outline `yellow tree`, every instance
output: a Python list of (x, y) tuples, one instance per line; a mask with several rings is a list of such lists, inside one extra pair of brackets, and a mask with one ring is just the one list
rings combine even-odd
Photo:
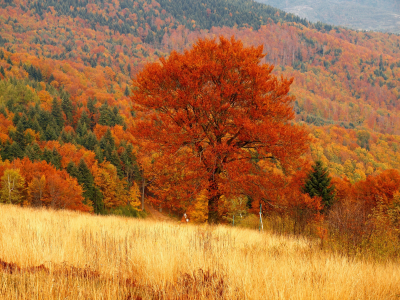
[(106, 208), (109, 209), (128, 204), (129, 200), (129, 192), (126, 188), (126, 184), (125, 180), (120, 180), (117, 174), (117, 170), (115, 166), (107, 162), (103, 162), (102, 164), (93, 166), (94, 180), (96, 184), (100, 189), (103, 195), (103, 201)]
[(18, 204), (23, 202), (24, 195), (25, 180), (21, 174), (19, 169), (6, 169), (4, 174), (1, 178), (1, 183), (0, 198), (1, 202), (5, 203), (14, 204)]
[(32, 179), (32, 180), (28, 185), (28, 190), (29, 202), (35, 206), (42, 206), (42, 203), (46, 186), (46, 178), (43, 174), (41, 177), (38, 176)]

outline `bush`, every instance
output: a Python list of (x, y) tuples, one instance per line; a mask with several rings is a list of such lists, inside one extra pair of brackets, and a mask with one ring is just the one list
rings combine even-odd
[(108, 214), (120, 216), (138, 218), (145, 218), (147, 215), (147, 213), (143, 211), (139, 211), (139, 210), (135, 208), (130, 205), (126, 205), (128, 206), (122, 206), (112, 209), (108, 211)]

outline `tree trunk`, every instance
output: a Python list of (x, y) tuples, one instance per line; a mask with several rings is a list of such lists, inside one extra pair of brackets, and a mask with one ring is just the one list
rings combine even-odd
[(142, 189), (141, 202), (141, 206), (143, 212), (144, 210), (144, 200), (145, 186), (145, 182), (144, 173), (142, 176)]
[(208, 223), (211, 224), (215, 224), (219, 222), (218, 206), (221, 195), (219, 191), (217, 182), (216, 181), (214, 176), (213, 176), (209, 178), (209, 183), (208, 192), (209, 196), (208, 203)]
[(219, 222), (218, 208), (218, 204), (220, 196), (218, 195), (214, 196), (213, 196), (208, 199), (208, 223), (211, 224), (215, 224)]

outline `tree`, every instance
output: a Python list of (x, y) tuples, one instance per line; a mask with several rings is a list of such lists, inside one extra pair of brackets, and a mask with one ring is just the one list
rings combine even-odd
[[(224, 195), (226, 199), (245, 194), (255, 199), (261, 197), (246, 189), (246, 182), (255, 181), (267, 175), (270, 169), (266, 165), (278, 167), (288, 173), (296, 161), (307, 149), (308, 138), (304, 129), (293, 124), (294, 114), (292, 107), (295, 98), (288, 94), (293, 79), (278, 78), (272, 74), (273, 66), (261, 63), (264, 56), (262, 46), (245, 48), (239, 40), (220, 38), (219, 43), (215, 40), (198, 40), (192, 49), (180, 54), (173, 51), (168, 59), (160, 58), (160, 63), (149, 63), (133, 82), (132, 94), (133, 109), (147, 118), (138, 118), (134, 134), (148, 148), (143, 151), (152, 151), (158, 153), (153, 163), (160, 164), (157, 186), (163, 187), (173, 184), (181, 188), (179, 198), (183, 199), (194, 199), (203, 189), (207, 190), (209, 222), (217, 222), (220, 217), (218, 213), (220, 197)], [(163, 188), (152, 191), (162, 197)]]
[(68, 94), (65, 92), (61, 95), (62, 101), (61, 106), (67, 118), (69, 124), (73, 123), (72, 122), (72, 118), (74, 109), (73, 110), (73, 105)]
[(1, 202), (11, 204), (17, 204), (23, 202), (23, 194), (25, 186), (25, 181), (24, 177), (20, 173), (20, 169), (8, 169), (4, 171), (4, 175), (1, 177), (1, 181), (0, 198)]
[(323, 167), (322, 161), (316, 161), (312, 167), (312, 171), (308, 175), (306, 182), (303, 188), (303, 192), (309, 194), (311, 198), (318, 196), (322, 198), (322, 202), (325, 210), (329, 209), (332, 205), (334, 201), (335, 197), (335, 188), (333, 184), (331, 184), (331, 178), (328, 171), (326, 167)]
[(43, 176), (38, 176), (33, 178), (31, 182), (28, 185), (28, 194), (30, 198), (31, 201), (30, 201), (33, 206), (42, 206), (46, 185), (46, 179), (45, 175), (41, 175)]
[[(102, 212), (104, 207), (103, 200), (103, 196), (99, 190), (95, 185), (93, 176), (90, 171), (87, 165), (83, 159), (81, 159), (77, 168), (78, 174), (77, 172), (78, 177), (77, 178), (79, 183), (83, 188), (84, 192), (83, 195), (87, 200), (91, 200), (93, 203), (94, 212), (98, 214)], [(74, 169), (72, 172), (76, 172)]]
[(62, 109), (60, 104), (57, 100), (56, 98), (53, 98), (51, 113), (59, 129), (63, 129), (62, 128), (64, 124), (64, 120), (62, 114)]

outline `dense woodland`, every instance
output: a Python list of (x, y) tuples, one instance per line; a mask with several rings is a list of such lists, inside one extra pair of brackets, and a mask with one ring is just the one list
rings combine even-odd
[[(152, 198), (151, 185), (153, 179), (151, 154), (142, 151), (133, 134), (137, 118), (143, 117), (132, 109), (131, 94), (131, 80), (145, 65), (169, 54), (173, 50), (180, 52), (189, 47), (199, 38), (226, 36), (234, 36), (246, 45), (263, 45), (267, 54), (263, 62), (275, 65), (273, 74), (295, 78), (290, 91), (297, 98), (293, 105), (297, 122), (308, 130), (311, 142), (303, 172), (289, 179), (293, 186), (283, 182), (271, 195), (271, 201), (283, 200), (281, 207), (307, 207), (316, 205), (292, 200), (300, 195), (313, 161), (321, 161), (328, 169), (336, 188), (336, 198), (344, 203), (358, 203), (364, 207), (363, 223), (380, 201), (392, 206), (400, 186), (400, 36), (392, 34), (353, 31), (320, 23), (314, 24), (277, 9), (250, 1), (130, 1), (77, 1), (46, 1), (0, 0), (0, 155), (1, 201), (25, 205), (65, 208), (101, 213), (114, 212), (136, 214), (142, 196)], [(190, 211), (194, 214), (205, 207), (198, 203), (162, 201), (153, 197), (153, 202), (178, 214)], [(249, 200), (234, 202), (226, 211), (255, 209), (260, 203)], [(264, 210), (274, 209), (272, 205), (264, 204)], [(231, 220), (228, 212), (224, 220)], [(292, 194), (294, 184), (297, 192)]]

